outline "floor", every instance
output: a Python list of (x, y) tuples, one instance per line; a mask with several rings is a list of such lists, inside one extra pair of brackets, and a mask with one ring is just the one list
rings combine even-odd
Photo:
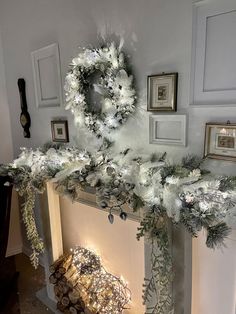
[(31, 265), (28, 257), (23, 254), (15, 255), (15, 268), (17, 272), (19, 272), (16, 289), (14, 294), (14, 288), (9, 297), (9, 300), (4, 310), (0, 314), (52, 314), (54, 313), (50, 310), (38, 300), (35, 294), (39, 290), (44, 286), (44, 269), (40, 266), (36, 271)]
[(17, 284), (18, 274), (16, 271), (15, 262), (13, 257), (7, 259), (1, 260), (0, 265), (0, 314), (19, 314), (20, 312), (18, 290)]

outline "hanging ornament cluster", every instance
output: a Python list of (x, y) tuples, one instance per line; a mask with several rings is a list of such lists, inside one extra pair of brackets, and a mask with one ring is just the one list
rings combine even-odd
[[(121, 52), (121, 47), (117, 48), (113, 42), (106, 46), (92, 49), (86, 48), (71, 61), (70, 69), (65, 79), (66, 109), (70, 109), (74, 116), (76, 125), (81, 126), (85, 126), (98, 137), (106, 137), (111, 131), (116, 129), (127, 121), (128, 117), (135, 112), (136, 106), (136, 93), (133, 84), (133, 76), (128, 74), (123, 52)], [(100, 100), (99, 104), (88, 102), (88, 95), (92, 90), (99, 95)], [(101, 74), (98, 82), (93, 84), (90, 79), (94, 73)]]

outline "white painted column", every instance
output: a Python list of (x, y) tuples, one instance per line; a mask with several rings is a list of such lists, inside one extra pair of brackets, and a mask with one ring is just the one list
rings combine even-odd
[(48, 182), (46, 185), (46, 189), (45, 193), (41, 196), (41, 210), (42, 224), (44, 236), (45, 251), (44, 256), (44, 262), (46, 281), (47, 297), (54, 301), (55, 301), (54, 293), (53, 289), (53, 285), (49, 283), (49, 278), (50, 274), (49, 270), (49, 266), (63, 254), (62, 230), (61, 229), (61, 217), (60, 210), (59, 195), (56, 193), (52, 182)]

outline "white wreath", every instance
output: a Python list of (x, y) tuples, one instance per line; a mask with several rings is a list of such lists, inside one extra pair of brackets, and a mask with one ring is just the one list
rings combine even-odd
[[(133, 76), (127, 74), (124, 58), (124, 54), (116, 47), (114, 43), (111, 43), (105, 47), (92, 49), (84, 49), (77, 57), (73, 59), (65, 81), (66, 105), (66, 109), (70, 109), (74, 115), (76, 125), (85, 125), (91, 131), (95, 133), (97, 137), (103, 137), (126, 122), (129, 116), (135, 111), (136, 93), (133, 84)], [(87, 93), (92, 89), (101, 95), (99, 110), (92, 104), (87, 104)], [(100, 72), (101, 76), (97, 84), (90, 84), (91, 73)]]

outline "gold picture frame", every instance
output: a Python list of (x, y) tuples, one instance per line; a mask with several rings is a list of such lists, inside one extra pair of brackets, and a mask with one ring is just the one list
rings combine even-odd
[(157, 112), (176, 111), (177, 109), (177, 95), (178, 77), (178, 73), (174, 72), (176, 73), (171, 73), (154, 75), (148, 76), (147, 81), (147, 111)]
[(206, 123), (205, 132), (204, 155), (205, 158), (219, 159), (223, 160), (236, 161), (236, 123), (232, 123), (226, 122), (228, 123)]

